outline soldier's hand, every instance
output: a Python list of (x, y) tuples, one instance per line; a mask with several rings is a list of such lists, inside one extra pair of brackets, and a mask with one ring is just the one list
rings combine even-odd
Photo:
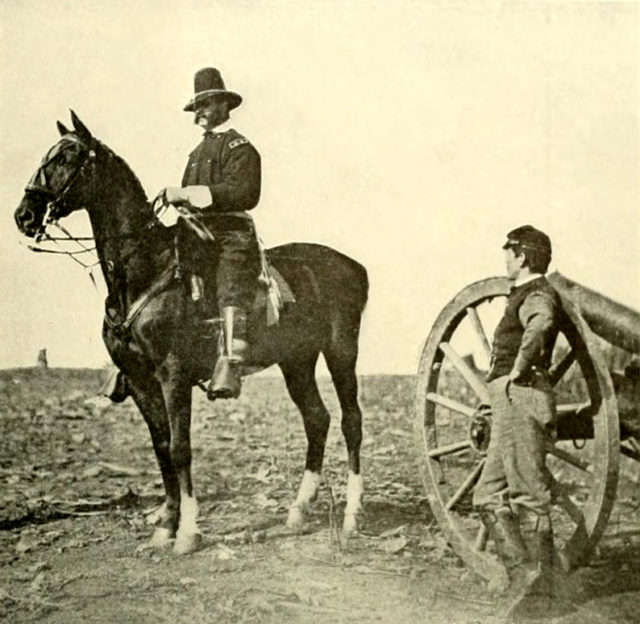
[(166, 197), (166, 188), (162, 188), (155, 196), (152, 202), (152, 206), (156, 209), (160, 208), (160, 207), (168, 205), (170, 203)]
[(184, 193), (184, 189), (181, 187), (165, 187), (161, 192), (162, 197), (164, 202), (170, 204), (179, 205), (185, 201)]

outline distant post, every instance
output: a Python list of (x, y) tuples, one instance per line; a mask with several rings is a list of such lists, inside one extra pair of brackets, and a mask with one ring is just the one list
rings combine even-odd
[(37, 360), (37, 367), (40, 368), (47, 369), (48, 367), (47, 354), (46, 348), (44, 349), (40, 349), (38, 353)]

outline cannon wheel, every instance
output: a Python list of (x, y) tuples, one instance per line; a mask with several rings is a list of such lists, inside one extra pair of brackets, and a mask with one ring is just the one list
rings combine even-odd
[[(490, 410), (484, 372), (475, 365), (476, 353), (487, 365), (490, 352), (489, 331), (501, 316), (509, 289), (508, 279), (499, 277), (479, 281), (463, 289), (440, 313), (423, 347), (416, 383), (414, 432), (418, 446), (421, 474), (433, 514), (453, 549), (474, 571), (489, 580), (505, 579), (505, 571), (487, 543), (486, 531), (471, 507), (472, 490), (481, 472), (488, 438), (477, 433), (490, 433)], [(558, 559), (566, 571), (584, 564), (604, 531), (614, 501), (618, 474), (619, 450), (619, 427), (616, 401), (612, 381), (594, 336), (571, 302), (562, 298), (566, 315), (557, 343), (550, 374), (556, 396), (559, 422), (557, 442), (550, 446), (547, 464), (553, 475), (553, 519)], [(463, 345), (473, 343), (471, 358)], [(561, 437), (561, 422), (569, 423)]]

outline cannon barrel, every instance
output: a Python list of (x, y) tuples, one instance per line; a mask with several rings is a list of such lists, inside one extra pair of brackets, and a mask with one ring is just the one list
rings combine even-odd
[(634, 354), (640, 354), (640, 313), (633, 309), (612, 300), (599, 293), (574, 282), (557, 272), (548, 275), (548, 280), (560, 294), (573, 302), (593, 332), (611, 344)]

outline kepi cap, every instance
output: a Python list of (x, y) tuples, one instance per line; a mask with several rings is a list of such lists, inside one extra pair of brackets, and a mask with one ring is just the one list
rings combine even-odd
[(512, 248), (516, 246), (543, 251), (551, 255), (552, 250), (551, 243), (549, 236), (543, 232), (530, 225), (523, 225), (511, 231), (507, 234), (507, 240), (502, 249)]

